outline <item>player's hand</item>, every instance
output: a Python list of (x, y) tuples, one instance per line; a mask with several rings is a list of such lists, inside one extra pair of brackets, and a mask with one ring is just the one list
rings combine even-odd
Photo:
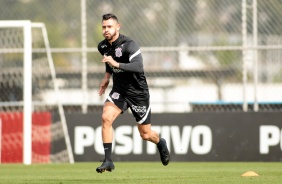
[(100, 86), (99, 93), (98, 91), (99, 96), (103, 95), (104, 94), (107, 87), (109, 83), (109, 79), (108, 78), (104, 78)]
[(114, 68), (119, 68), (119, 63), (115, 61), (112, 57), (113, 56), (108, 56), (104, 55), (104, 57), (102, 61), (103, 63), (107, 63), (111, 66), (116, 67)]

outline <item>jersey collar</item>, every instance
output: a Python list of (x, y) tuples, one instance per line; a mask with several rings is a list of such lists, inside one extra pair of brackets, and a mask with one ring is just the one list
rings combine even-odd
[(124, 36), (121, 34), (119, 34), (119, 37), (112, 43), (112, 47), (115, 47), (121, 44), (123, 40)]

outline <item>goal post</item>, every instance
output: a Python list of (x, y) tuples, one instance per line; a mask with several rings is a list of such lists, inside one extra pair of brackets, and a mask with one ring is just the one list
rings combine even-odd
[(31, 137), (32, 133), (31, 132), (32, 128), (31, 124), (32, 108), (31, 98), (32, 90), (32, 83), (31, 85), (32, 77), (32, 46), (31, 25), (31, 21), (27, 20), (22, 20), (24, 21), (0, 21), (0, 23), (1, 27), (8, 28), (18, 27), (19, 28), (23, 28), (23, 35), (24, 39), (23, 48), (23, 76), (24, 80), (23, 81), (23, 109), (24, 117), (23, 122), (24, 126), (23, 135), (23, 163), (26, 164), (31, 164)]
[[(56, 106), (58, 116), (59, 115), (64, 138), (65, 140), (67, 156), (70, 163), (74, 163), (73, 155), (64, 112), (59, 96), (59, 87), (56, 78), (56, 74), (48, 39), (47, 30), (43, 23), (33, 23), (28, 20), (23, 20), (21, 21), (0, 21), (0, 35), (2, 43), (0, 43), (0, 53), (9, 55), (1, 57), (0, 60), (3, 70), (11, 68), (13, 72), (16, 71), (21, 74), (13, 74), (18, 76), (22, 76), (22, 98), (15, 99), (5, 99), (3, 96), (4, 102), (0, 102), (2, 110), (4, 106), (22, 106), (23, 118), (23, 141), (22, 145), (23, 155), (23, 163), (28, 165), (32, 163), (32, 139), (33, 135), (32, 118), (36, 103), (41, 107), (45, 105), (45, 104), (41, 102), (41, 97), (33, 97), (33, 75), (35, 72), (41, 83), (47, 74), (49, 79), (45, 79), (44, 83), (51, 81), (53, 85), (52, 89), (56, 95), (56, 104), (51, 104)], [(40, 58), (37, 56), (33, 59), (33, 44), (40, 39), (39, 45), (44, 45), (42, 50), (40, 51), (44, 53), (44, 57)], [(16, 59), (10, 55), (14, 53), (15, 54), (22, 53), (22, 71), (18, 71), (18, 67), (11, 67), (8, 61), (11, 57), (15, 65), (18, 66), (18, 61), (20, 57), (16, 55)], [(40, 38), (33, 39), (33, 28), (40, 29)], [(48, 72), (38, 71), (39, 72), (33, 70), (34, 65), (38, 65), (38, 68), (43, 67), (48, 68)], [(37, 93), (37, 96), (42, 95), (47, 88)], [(8, 81), (9, 90), (14, 82)], [(38, 64), (32, 63), (38, 61)], [(15, 81), (19, 81), (18, 77)], [(4, 30), (9, 28), (9, 31)], [(8, 73), (8, 76), (12, 74)], [(12, 94), (10, 94), (9, 98)]]

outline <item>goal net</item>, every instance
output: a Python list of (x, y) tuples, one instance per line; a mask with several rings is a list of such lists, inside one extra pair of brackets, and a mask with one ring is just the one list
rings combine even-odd
[[(0, 160), (2, 163), (17, 162), (21, 162), (26, 164), (48, 162), (67, 162), (74, 163), (73, 155), (63, 108), (60, 102), (60, 96), (58, 82), (51, 53), (46, 29), (44, 23), (32, 23), (29, 21), (0, 21), (0, 118)], [(57, 100), (48, 101), (46, 94), (51, 91), (56, 95), (51, 98)]]

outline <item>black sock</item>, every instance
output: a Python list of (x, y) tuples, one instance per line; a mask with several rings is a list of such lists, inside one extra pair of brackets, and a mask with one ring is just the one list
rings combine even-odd
[(103, 143), (105, 155), (105, 160), (112, 161), (111, 157), (112, 147), (112, 143)]
[(160, 146), (161, 144), (161, 138), (157, 144), (157, 146)]

